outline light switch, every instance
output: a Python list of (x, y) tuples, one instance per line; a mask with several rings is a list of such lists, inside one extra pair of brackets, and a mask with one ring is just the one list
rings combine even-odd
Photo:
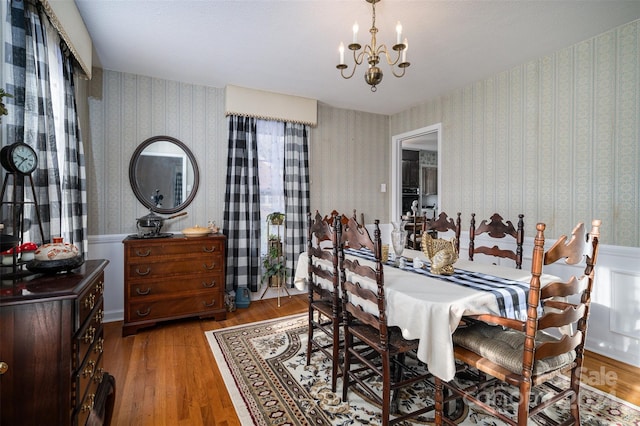
[(380, 191), (383, 193), (387, 192), (386, 191), (386, 184), (384, 183), (383, 182), (380, 186)]

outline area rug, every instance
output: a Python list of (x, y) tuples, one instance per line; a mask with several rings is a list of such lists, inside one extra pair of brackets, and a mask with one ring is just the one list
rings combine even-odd
[[(318, 352), (312, 358), (311, 366), (306, 365), (307, 315), (303, 314), (206, 332), (207, 338), (242, 425), (380, 425), (381, 408), (350, 389), (347, 402), (341, 402), (341, 380), (336, 393), (331, 391), (330, 380), (331, 363)], [(613, 425), (631, 425), (640, 426), (640, 408), (583, 385), (580, 397), (582, 424), (594, 426)], [(431, 404), (433, 400), (433, 390), (431, 386), (418, 385), (399, 397), (401, 411), (422, 404)], [(472, 425), (500, 426), (505, 423), (471, 406), (463, 409), (457, 421), (461, 426)], [(496, 388), (486, 393), (495, 396), (495, 404), (508, 413), (518, 409), (510, 401), (508, 388)], [(432, 412), (423, 417), (400, 425), (432, 424)], [(567, 411), (567, 407), (560, 407), (552, 412), (547, 410), (546, 414), (552, 418), (561, 418)], [(545, 425), (544, 421), (532, 419), (530, 425)], [(532, 397), (545, 398), (543, 392)]]

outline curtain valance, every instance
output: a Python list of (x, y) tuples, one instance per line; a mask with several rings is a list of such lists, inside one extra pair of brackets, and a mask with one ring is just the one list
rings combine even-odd
[(89, 79), (91, 79), (92, 63), (92, 41), (87, 29), (74, 1), (72, 0), (38, 0), (42, 5), (45, 12), (49, 18), (52, 24), (66, 44), (85, 75)]
[(231, 115), (260, 118), (259, 119), (282, 121), (293, 123), (306, 124), (312, 126), (317, 126), (317, 100), (313, 99), (281, 94), (246, 88), (231, 85), (227, 85), (225, 97), (225, 115)]

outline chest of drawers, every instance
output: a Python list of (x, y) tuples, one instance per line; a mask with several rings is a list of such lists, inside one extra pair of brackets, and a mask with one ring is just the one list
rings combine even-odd
[(84, 425), (94, 407), (98, 390), (106, 374), (103, 368), (104, 333), (102, 324), (104, 313), (103, 294), (105, 286), (104, 269), (109, 261), (103, 260), (91, 260), (72, 272), (62, 274), (30, 276), (9, 286), (3, 286), (0, 296), (0, 379), (0, 425)]
[(179, 233), (167, 238), (141, 239), (129, 237), (123, 241), (124, 247), (124, 261), (125, 306), (123, 330), (123, 336), (134, 334), (141, 328), (155, 325), (161, 321), (193, 317), (223, 319), (227, 317), (224, 303), (225, 287), (225, 250), (226, 236), (220, 235), (197, 237), (185, 237)]

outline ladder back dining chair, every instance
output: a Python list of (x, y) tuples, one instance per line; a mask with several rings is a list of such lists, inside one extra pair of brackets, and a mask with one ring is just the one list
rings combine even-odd
[(306, 360), (308, 366), (311, 361), (312, 352), (318, 351), (324, 354), (332, 363), (331, 385), (332, 391), (336, 391), (337, 381), (341, 366), (339, 360), (340, 349), (341, 305), (340, 300), (336, 224), (337, 212), (333, 211), (332, 215), (324, 218), (316, 211), (314, 217), (308, 212), (308, 235), (307, 244), (308, 266), (308, 334)]
[(440, 234), (447, 233), (451, 231), (454, 233), (455, 239), (455, 244), (456, 252), (459, 253), (460, 238), (461, 230), (461, 213), (458, 211), (456, 220), (449, 218), (445, 212), (441, 212), (436, 219), (423, 221), (422, 233), (428, 232), (433, 238), (438, 238)]
[[(533, 251), (527, 317), (521, 320), (510, 319), (488, 314), (473, 316), (474, 322), (455, 331), (453, 335), (455, 357), (461, 368), (477, 374), (478, 380), (465, 387), (453, 381), (445, 382), (436, 377), (436, 424), (455, 424), (443, 414), (443, 403), (450, 398), (463, 398), (510, 425), (525, 426), (529, 417), (536, 416), (546, 424), (580, 425), (579, 397), (584, 347), (599, 244), (601, 220), (593, 220), (591, 230), (587, 235), (583, 222), (576, 226), (569, 241), (562, 235), (548, 251), (544, 252), (544, 236), (545, 224), (538, 222)], [(517, 404), (515, 416), (507, 410), (501, 410), (500, 404), (491, 405), (487, 398), (497, 393), (485, 391), (487, 387), (495, 383), (503, 383), (513, 387)], [(541, 288), (540, 277), (545, 268), (558, 262), (583, 266), (581, 278), (574, 276), (549, 283)], [(562, 422), (550, 417), (545, 409), (569, 398), (569, 416)], [(452, 397), (445, 398), (443, 392), (445, 388), (453, 393)], [(590, 240), (590, 251), (586, 246)], [(534, 390), (539, 392), (535, 397)]]
[[(418, 360), (407, 355), (418, 347), (418, 340), (404, 340), (400, 328), (388, 326), (385, 312), (386, 306), (383, 266), (381, 260), (381, 243), (379, 221), (375, 219), (373, 240), (366, 228), (358, 224), (354, 217), (345, 224), (338, 227), (340, 281), (342, 292), (342, 306), (344, 334), (344, 358), (342, 399), (347, 402), (349, 389), (357, 386), (362, 391), (382, 408), (381, 424), (385, 426), (397, 423), (433, 410), (433, 405), (419, 407), (414, 411), (400, 413), (397, 406), (397, 396), (400, 389), (432, 377), (426, 368), (416, 369)], [(357, 258), (347, 258), (344, 247), (348, 244), (351, 249), (359, 250), (364, 249), (372, 252), (375, 259), (373, 267)], [(368, 381), (371, 377), (378, 377), (382, 385), (381, 391), (373, 384)], [(410, 359), (416, 363), (408, 367), (405, 362)]]
[[(513, 260), (517, 269), (522, 269), (524, 233), (524, 215), (519, 213), (518, 217), (517, 228), (513, 225), (511, 221), (505, 221), (498, 213), (494, 213), (488, 222), (484, 219), (477, 228), (476, 226), (475, 213), (472, 213), (469, 237), (469, 260), (474, 261), (474, 254), (481, 254), (501, 258), (507, 258)], [(505, 237), (513, 237), (515, 244), (515, 250), (500, 247), (496, 244), (492, 246), (486, 245), (476, 247), (475, 243), (476, 236), (483, 234), (493, 239), (500, 239), (503, 243)]]
[(424, 224), (428, 221), (426, 215), (426, 214), (421, 215), (417, 215), (402, 216), (402, 220), (406, 222), (405, 229), (407, 231), (407, 235), (406, 248), (417, 250), (421, 250), (422, 235)]

